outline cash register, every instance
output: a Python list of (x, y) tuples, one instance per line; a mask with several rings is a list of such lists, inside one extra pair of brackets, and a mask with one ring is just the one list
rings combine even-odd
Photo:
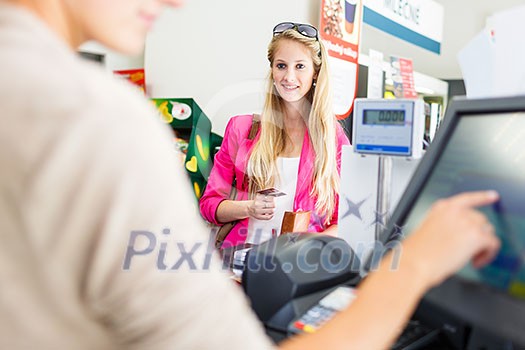
[[(429, 291), (423, 298), (407, 328), (412, 332), (432, 335), (431, 341), (438, 341), (441, 345), (433, 348), (478, 350), (485, 349), (525, 349), (525, 96), (504, 98), (472, 100), (456, 99), (450, 105), (444, 121), (396, 208), (386, 229), (379, 238), (380, 246), (388, 246), (391, 242), (402, 239), (418, 226), (430, 207), (436, 200), (466, 191), (493, 189), (500, 193), (500, 201), (495, 205), (480, 209), (493, 224), (502, 243), (501, 250), (492, 263), (479, 270), (467, 266), (440, 285)], [(253, 305), (255, 311), (274, 339), (279, 340), (298, 332), (312, 331), (329, 317), (356, 298), (353, 290), (363, 275), (380, 261), (383, 252), (378, 250), (362, 263), (358, 261), (349, 247), (344, 248), (344, 240), (312, 234), (276, 238), (249, 252), (243, 276), (243, 286)], [(415, 349), (433, 345), (415, 341), (412, 345), (404, 345), (395, 349)], [(268, 263), (271, 268), (261, 268), (261, 263)], [(301, 261), (307, 269), (296, 268)], [(339, 247), (331, 250), (325, 246)]]

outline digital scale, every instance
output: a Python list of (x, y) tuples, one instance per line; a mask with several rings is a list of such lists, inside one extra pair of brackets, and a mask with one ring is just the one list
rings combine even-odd
[[(378, 177), (377, 192), (376, 213), (381, 216), (389, 214), (391, 193), (392, 173), (392, 157), (403, 157), (408, 160), (421, 158), (423, 153), (423, 140), (425, 125), (424, 101), (419, 99), (377, 99), (357, 98), (354, 103), (352, 144), (354, 152), (363, 156), (378, 156)], [(383, 226), (375, 224), (375, 240), (379, 239)]]
[(395, 156), (402, 156), (412, 158), (421, 158), (425, 122), (424, 107), (424, 101), (416, 99), (367, 99), (361, 98), (354, 101), (353, 138), (354, 152), (362, 154), (369, 154)]

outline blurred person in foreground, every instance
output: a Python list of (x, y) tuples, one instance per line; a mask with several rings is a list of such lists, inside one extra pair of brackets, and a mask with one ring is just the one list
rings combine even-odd
[[(207, 234), (196, 209), (189, 205), (193, 198), (185, 176), (175, 160), (169, 131), (157, 119), (149, 103), (130, 87), (115, 81), (100, 69), (80, 60), (74, 50), (85, 41), (94, 40), (123, 53), (137, 53), (142, 49), (147, 31), (165, 6), (179, 6), (177, 0), (0, 0), (0, 97), (2, 106), (0, 136), (0, 282), (0, 348), (13, 349), (173, 349), (238, 348), (263, 349), (273, 347), (238, 289), (221, 271), (219, 259), (207, 256)], [(297, 337), (280, 345), (287, 349), (345, 348), (368, 349), (384, 348), (393, 341), (424, 292), (472, 259), (477, 266), (487, 263), (498, 249), (499, 243), (488, 220), (473, 208), (498, 201), (494, 191), (463, 194), (440, 201), (432, 208), (422, 226), (405, 241), (402, 258), (396, 270), (389, 268), (392, 257), (388, 256), (360, 287), (358, 300), (316, 333)]]

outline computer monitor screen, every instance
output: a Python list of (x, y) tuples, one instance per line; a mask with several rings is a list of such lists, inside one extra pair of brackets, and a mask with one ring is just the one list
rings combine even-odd
[(484, 268), (478, 270), (468, 265), (440, 287), (434, 289), (425, 297), (426, 301), (453, 314), (471, 324), (473, 328), (480, 328), (501, 337), (525, 344), (525, 164), (525, 97), (519, 98), (484, 100), (462, 100), (454, 102), (448, 112), (445, 124), (421, 163), (392, 217), (392, 227), (387, 234), (387, 240), (395, 232), (409, 234), (420, 224), (428, 210), (436, 200), (466, 191), (494, 189), (500, 193), (500, 200), (497, 204), (481, 208), (494, 226), (502, 244), (501, 249), (494, 261)]
[(462, 277), (486, 283), (521, 298), (525, 298), (525, 143), (525, 112), (523, 113), (505, 113), (481, 115), (473, 115), (459, 119), (454, 133), (450, 138), (434, 168), (432, 173), (413, 206), (404, 226), (405, 232), (411, 232), (420, 224), (426, 212), (437, 199), (445, 197), (465, 191), (495, 189), (500, 195), (500, 201), (496, 205), (480, 208), (494, 225), (502, 244), (501, 250), (495, 260), (485, 268), (478, 271), (469, 265), (459, 273)]

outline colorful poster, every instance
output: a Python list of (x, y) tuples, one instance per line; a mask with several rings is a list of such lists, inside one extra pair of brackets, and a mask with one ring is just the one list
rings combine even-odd
[(137, 86), (144, 94), (146, 94), (145, 77), (145, 73), (144, 69), (131, 69), (129, 70), (116, 70), (114, 71), (114, 75), (122, 78)]
[(322, 0), (321, 5), (321, 11), (320, 36), (328, 52), (334, 102), (334, 110), (339, 120), (344, 119), (348, 117), (352, 111), (353, 107), (353, 102), (356, 96), (357, 88), (358, 60), (359, 46), (362, 18), (362, 0)]
[(417, 92), (415, 91), (415, 87), (413, 75), (413, 63), (411, 59), (397, 57), (395, 56), (391, 56), (392, 73), (392, 77), (394, 89), (394, 94), (396, 98), (417, 98)]

